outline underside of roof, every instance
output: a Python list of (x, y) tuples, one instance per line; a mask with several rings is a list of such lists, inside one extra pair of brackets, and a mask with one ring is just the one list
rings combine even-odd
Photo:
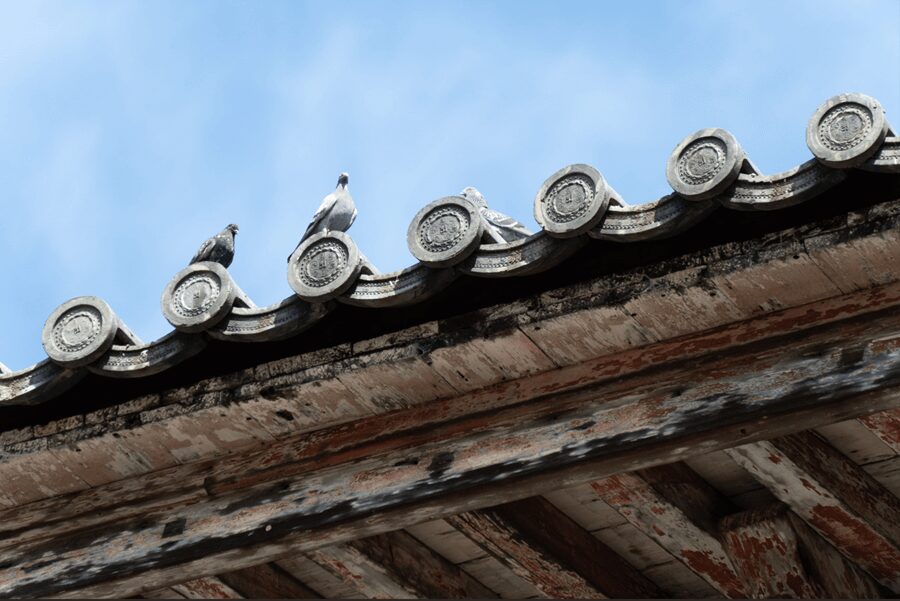
[[(846, 94), (823, 105), (810, 122), (814, 160), (780, 176), (759, 176), (727, 131), (702, 130), (676, 147), (668, 169), (675, 193), (648, 205), (623, 206), (595, 169), (573, 165), (550, 177), (534, 201), (541, 232), (509, 243), (485, 242), (478, 210), (465, 197), (448, 197), (423, 208), (410, 227), (410, 248), (420, 262), (402, 273), (376, 274), (349, 237), (339, 232), (313, 236), (291, 257), (296, 296), (267, 308), (255, 308), (219, 264), (199, 262), (175, 276), (162, 297), (176, 331), (145, 345), (98, 299), (74, 299), (48, 319), (44, 341), (51, 358), (31, 369), (0, 375), (0, 594), (7, 596), (284, 597), (875, 597), (900, 593), (900, 233), (900, 143), (868, 97)], [(307, 258), (343, 248), (347, 259), (308, 272), (339, 266), (322, 286), (302, 277)], [(192, 315), (175, 293), (200, 281), (214, 282), (218, 296)], [(96, 319), (98, 334), (83, 344), (57, 344), (75, 321)], [(457, 245), (421, 243), (450, 232)], [(464, 227), (427, 228), (447, 216)]]

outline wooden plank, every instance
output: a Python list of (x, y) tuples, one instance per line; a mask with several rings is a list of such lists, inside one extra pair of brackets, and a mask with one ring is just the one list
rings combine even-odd
[(826, 540), (852, 561), (861, 567), (894, 592), (900, 592), (900, 524), (897, 519), (900, 514), (900, 501), (860, 467), (842, 455), (814, 433), (802, 432), (781, 438), (744, 445), (728, 451), (733, 458), (771, 490), (778, 499), (789, 506)]
[(340, 545), (317, 550), (307, 554), (311, 559), (370, 598), (393, 598), (414, 596), (421, 598), (464, 598), (469, 597), (488, 598), (497, 596), (461, 569), (427, 547), (406, 532), (395, 531)]
[(424, 596), (405, 581), (382, 566), (370, 560), (366, 555), (347, 545), (336, 545), (307, 553), (307, 557), (339, 579), (356, 589), (365, 598), (391, 599), (424, 598)]
[(515, 328), (508, 331), (484, 338), (477, 338), (463, 343), (434, 350), (430, 355), (433, 369), (458, 390), (464, 392), (478, 389), (500, 381), (518, 378), (531, 374), (555, 368), (556, 364), (550, 359), (521, 331)]
[(626, 598), (659, 597), (663, 594), (629, 564), (545, 499), (535, 497), (475, 512), (469, 512), (449, 517), (445, 520), (522, 578), (534, 585), (541, 593), (550, 597), (579, 598)]
[(219, 580), (236, 591), (245, 598), (254, 599), (285, 599), (296, 598), (309, 599), (322, 598), (319, 594), (295, 578), (286, 571), (275, 564), (262, 564), (218, 575)]
[(275, 564), (300, 581), (319, 593), (321, 598), (342, 598), (356, 598), (360, 596), (357, 590), (334, 576), (304, 555), (295, 554), (278, 560)]
[(216, 577), (203, 577), (174, 585), (170, 588), (185, 598), (190, 599), (243, 599), (242, 595)]
[(859, 421), (863, 424), (873, 433), (892, 449), (895, 453), (900, 454), (900, 411), (896, 409), (877, 413), (861, 417)]
[(142, 594), (141, 597), (147, 599), (182, 599), (186, 597), (171, 588), (164, 588), (151, 591), (149, 591)]
[(720, 592), (731, 598), (748, 597), (747, 590), (718, 537), (714, 520), (730, 512), (731, 504), (684, 464), (672, 464), (613, 476), (591, 483), (597, 495), (629, 521)]
[[(51, 544), (23, 544), (5, 551), (0, 562), (0, 594), (118, 594), (151, 590), (171, 582), (260, 563), (303, 549), (308, 550), (600, 478), (620, 472), (685, 458), (899, 406), (895, 387), (900, 385), (900, 353), (859, 353), (864, 344), (900, 322), (899, 312), (887, 311), (820, 327), (801, 336), (781, 337), (700, 361), (677, 362), (668, 367), (555, 393), (545, 385), (554, 373), (531, 376), (542, 397), (501, 410), (450, 419), (455, 401), (470, 407), (471, 397), (434, 404), (422, 410), (449, 420), (423, 429), (421, 418), (408, 423), (401, 412), (365, 423), (319, 432), (315, 442), (323, 454), (256, 474), (248, 480), (230, 477), (221, 489), (215, 475), (208, 476), (204, 486), (213, 498), (186, 508), (142, 516), (126, 522), (94, 522), (96, 537), (59, 537)], [(358, 446), (340, 448), (351, 438)]]
[(724, 542), (735, 565), (748, 587), (749, 596), (759, 598), (881, 598), (884, 593), (873, 579), (845, 558), (804, 523), (782, 503), (725, 517), (720, 525)]

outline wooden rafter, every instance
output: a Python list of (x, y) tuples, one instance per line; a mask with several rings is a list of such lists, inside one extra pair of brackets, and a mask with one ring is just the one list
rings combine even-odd
[(306, 598), (312, 599), (322, 597), (318, 593), (299, 581), (277, 565), (271, 564), (263, 564), (217, 575), (220, 580), (246, 598), (255, 599)]
[(900, 409), (895, 409), (876, 413), (861, 417), (859, 421), (861, 422), (880, 439), (897, 453), (900, 454)]
[(488, 598), (497, 596), (494, 592), (484, 586), (475, 579), (403, 531), (395, 531), (344, 544), (327, 547), (309, 552), (308, 557), (340, 579), (354, 587), (358, 592), (369, 598), (454, 598), (469, 597)]
[[(169, 491), (133, 514), (121, 509), (126, 495), (117, 496), (119, 510), (106, 516), (93, 505), (82, 521), (57, 519), (50, 523), (17, 524), (11, 534), (22, 543), (4, 550), (0, 564), (0, 595), (136, 594), (202, 575), (255, 565), (301, 550), (308, 551), (439, 517), (511, 501), (562, 486), (584, 483), (618, 473), (790, 433), (899, 406), (900, 358), (896, 353), (860, 352), (867, 342), (900, 327), (900, 314), (889, 310), (840, 321), (831, 309), (827, 323), (800, 335), (784, 336), (610, 380), (579, 366), (579, 386), (556, 388), (552, 380), (572, 374), (536, 374), (483, 393), (444, 400), (347, 425), (321, 430), (284, 455), (244, 456), (217, 472), (215, 462), (179, 482), (168, 481)], [(498, 398), (509, 388), (532, 395), (519, 404), (485, 412), (473, 399)], [(149, 483), (185, 470), (173, 470), (117, 486), (132, 491), (154, 490)], [(897, 299), (874, 293), (865, 309)], [(78, 492), (66, 501), (74, 507), (85, 507)], [(171, 501), (196, 495), (201, 499), (188, 503)], [(90, 537), (78, 530), (90, 524)], [(858, 301), (850, 311), (862, 311)]]
[(446, 521), (545, 595), (552, 598), (619, 598), (662, 597), (663, 593), (623, 559), (542, 497), (533, 497), (499, 506), (449, 517)]
[(881, 598), (884, 592), (872, 578), (845, 558), (794, 514), (784, 504), (775, 505), (736, 514), (723, 519), (721, 525), (724, 543), (734, 564), (748, 585), (748, 596), (758, 598)]
[(741, 446), (727, 451), (732, 458), (746, 469), (824, 538), (848, 558), (896, 593), (900, 591), (900, 501), (860, 467), (845, 457), (813, 432), (802, 432), (783, 437)]
[(195, 579), (175, 585), (171, 588), (186, 599), (240, 599), (244, 598), (240, 593), (216, 577), (210, 576)]
[(721, 593), (729, 597), (748, 597), (747, 590), (721, 543), (716, 528), (716, 519), (732, 511), (729, 503), (686, 465), (680, 462), (616, 475), (593, 482), (591, 486), (598, 496), (634, 525)]

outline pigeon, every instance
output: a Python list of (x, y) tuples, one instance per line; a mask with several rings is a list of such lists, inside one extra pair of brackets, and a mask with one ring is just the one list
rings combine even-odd
[(317, 233), (322, 232), (338, 231), (343, 232), (347, 231), (356, 219), (357, 213), (354, 202), (348, 188), (349, 175), (345, 173), (340, 173), (335, 191), (327, 195), (323, 200), (293, 252), (288, 257), (288, 262), (305, 239)]
[(204, 261), (209, 261), (219, 263), (225, 268), (229, 267), (233, 260), (235, 251), (235, 236), (239, 230), (237, 224), (230, 224), (219, 233), (205, 241), (200, 247), (190, 262), (192, 264)]
[(489, 208), (482, 194), (475, 187), (467, 187), (462, 191), (461, 195), (478, 207), (486, 225), (485, 232), (495, 243), (501, 243), (510, 242), (528, 237), (532, 234), (524, 225), (512, 218)]

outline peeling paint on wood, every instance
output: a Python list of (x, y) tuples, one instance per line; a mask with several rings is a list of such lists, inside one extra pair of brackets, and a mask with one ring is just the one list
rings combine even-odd
[(717, 535), (715, 527), (704, 522), (728, 510), (729, 504), (686, 466), (682, 464), (663, 466), (626, 474), (618, 474), (590, 484), (601, 499), (617, 510), (621, 515), (724, 595), (733, 598), (748, 597), (744, 583), (737, 574)]
[(847, 459), (814, 433), (799, 433), (781, 438), (741, 446), (727, 451), (735, 460), (756, 477), (825, 539), (858, 565), (894, 592), (900, 592), (900, 524), (897, 519), (900, 514), (900, 501), (857, 465)]
[[(885, 312), (824, 326), (794, 338), (781, 338), (735, 350), (712, 361), (685, 362), (611, 381), (590, 381), (561, 393), (546, 387), (552, 376), (531, 376), (535, 400), (499, 410), (471, 414), (473, 394), (461, 400), (454, 419), (451, 401), (384, 417), (383, 431), (357, 430), (378, 421), (321, 432), (317, 450), (293, 466), (283, 463), (276, 471), (260, 473), (248, 482), (239, 475), (256, 462), (243, 463), (228, 487), (217, 488), (216, 477), (205, 487), (215, 498), (140, 519), (95, 524), (91, 537), (64, 537), (51, 546), (29, 543), (3, 554), (0, 589), (5, 594), (55, 594), (66, 590), (86, 594), (156, 588), (174, 580), (250, 565), (301, 549), (308, 550), (432, 518), (489, 505), (630, 470), (898, 406), (895, 388), (900, 382), (900, 353), (844, 353), (898, 325), (900, 314)], [(180, 518), (187, 524), (183, 534), (162, 539), (163, 525)], [(422, 415), (431, 415), (433, 425), (422, 431)], [(691, 371), (691, 365), (704, 365), (705, 371)], [(419, 417), (406, 422), (403, 415)]]

